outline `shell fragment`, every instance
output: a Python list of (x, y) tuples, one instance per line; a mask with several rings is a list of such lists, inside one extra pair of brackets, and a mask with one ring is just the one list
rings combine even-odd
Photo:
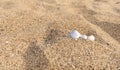
[(82, 35), (76, 30), (75, 30), (71, 32), (70, 35), (73, 39), (77, 39)]
[(79, 38), (85, 39), (85, 40), (89, 39), (87, 40), (95, 41), (95, 36), (93, 35), (88, 36), (84, 34), (82, 36), (77, 30), (73, 30), (70, 34), (70, 37), (76, 40)]

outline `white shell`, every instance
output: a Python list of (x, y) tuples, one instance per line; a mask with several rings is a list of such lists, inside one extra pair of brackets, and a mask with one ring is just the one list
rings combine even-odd
[(88, 40), (94, 41), (95, 40), (95, 36), (91, 35), (92, 36), (88, 36)]
[(71, 32), (70, 35), (73, 39), (77, 39), (82, 35), (76, 30), (75, 30)]
[(86, 39), (87, 39), (87, 35), (82, 35), (81, 38)]

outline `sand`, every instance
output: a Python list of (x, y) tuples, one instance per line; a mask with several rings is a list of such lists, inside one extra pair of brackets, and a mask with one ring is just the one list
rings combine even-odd
[[(118, 0), (0, 0), (0, 70), (120, 70), (120, 1)], [(92, 41), (80, 39), (76, 40), (69, 38), (69, 34), (72, 30), (76, 29), (82, 34), (90, 35), (94, 35), (96, 38), (96, 40), (92, 42)]]

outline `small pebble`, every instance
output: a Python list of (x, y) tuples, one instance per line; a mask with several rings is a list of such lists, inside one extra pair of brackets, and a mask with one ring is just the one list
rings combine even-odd
[(86, 39), (87, 39), (87, 35), (82, 35), (81, 38)]
[(95, 40), (95, 36), (91, 35), (89, 37), (88, 35), (88, 40), (94, 41)]
[(8, 41), (4, 42), (8, 44), (10, 42)]

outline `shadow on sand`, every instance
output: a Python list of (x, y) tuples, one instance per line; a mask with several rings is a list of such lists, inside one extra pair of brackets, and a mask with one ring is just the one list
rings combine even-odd
[(94, 16), (95, 15), (98, 13), (92, 10), (85, 9), (83, 10), (84, 14), (85, 15), (83, 15), (85, 19), (91, 23), (96, 25), (100, 27), (101, 28), (106, 32), (112, 37), (118, 41), (120, 44), (120, 36), (119, 38), (120, 34), (120, 24), (110, 23), (112, 22), (106, 21), (102, 21), (102, 22), (96, 19)]
[(45, 55), (43, 49), (42, 51), (39, 45), (37, 45), (37, 42), (31, 42), (28, 47), (28, 48), (25, 53), (24, 58), (25, 66), (25, 70), (48, 70), (49, 64), (49, 62)]

